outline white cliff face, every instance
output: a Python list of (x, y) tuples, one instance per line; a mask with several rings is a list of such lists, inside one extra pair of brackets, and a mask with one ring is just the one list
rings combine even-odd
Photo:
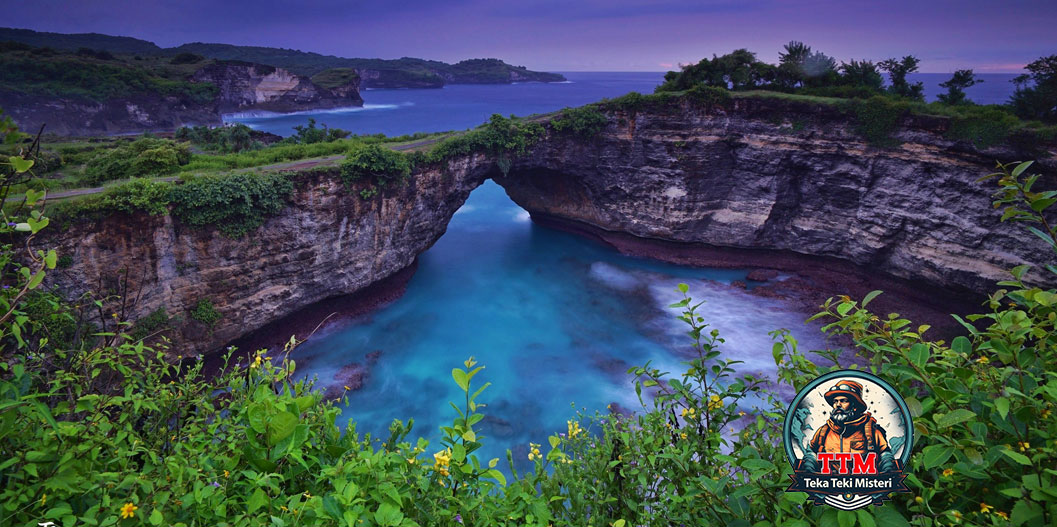
[(363, 101), (359, 94), (359, 79), (354, 79), (345, 85), (330, 89), (320, 87), (307, 78), (293, 74), (286, 70), (269, 66), (227, 62), (218, 62), (199, 69), (193, 77), (196, 82), (210, 82), (219, 88), (218, 107), (221, 114), (247, 110), (264, 110), (282, 112), (353, 106), (362, 106)]
[(281, 98), (287, 93), (297, 89), (301, 82), (299, 77), (290, 73), (285, 70), (276, 68), (276, 71), (261, 78), (255, 87), (254, 91), (256, 96), (255, 101), (257, 104), (275, 101)]

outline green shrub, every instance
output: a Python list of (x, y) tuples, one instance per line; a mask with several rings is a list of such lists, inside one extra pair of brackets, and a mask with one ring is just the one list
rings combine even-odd
[(482, 153), (505, 159), (522, 156), (544, 136), (544, 127), (538, 123), (521, 121), (515, 118), (508, 119), (495, 113), (486, 124), (468, 133), (445, 140), (438, 144), (430, 153), (431, 162), (443, 161), (453, 157), (464, 156), (476, 153)]
[(909, 103), (882, 96), (877, 96), (863, 101), (853, 101), (852, 106), (855, 115), (857, 132), (870, 143), (876, 146), (892, 146), (898, 142), (890, 136), (898, 127), (904, 117), (909, 111)]
[(173, 216), (194, 227), (216, 226), (224, 235), (234, 238), (240, 237), (260, 226), (268, 216), (278, 214), (285, 206), (294, 188), (293, 182), (283, 174), (256, 174), (238, 173), (229, 175), (193, 177), (181, 185), (174, 186), (170, 194)]
[(222, 316), (216, 309), (211, 299), (206, 298), (198, 301), (190, 314), (191, 318), (206, 325), (211, 329), (218, 323)]
[(252, 138), (252, 129), (242, 123), (212, 128), (206, 126), (182, 127), (175, 132), (175, 139), (182, 141), (188, 141), (192, 144), (204, 150), (219, 153), (235, 153), (250, 150), (260, 149), (263, 145)]
[(962, 140), (970, 142), (979, 148), (985, 148), (1005, 141), (1013, 130), (1021, 125), (1021, 121), (1006, 108), (992, 105), (988, 106), (967, 106), (959, 107), (960, 115), (953, 116), (946, 136), (956, 140)]
[(343, 182), (348, 185), (357, 180), (366, 179), (371, 184), (383, 187), (389, 184), (403, 181), (411, 175), (411, 163), (405, 154), (374, 144), (352, 149), (340, 166), (340, 172)]
[(593, 137), (603, 130), (608, 122), (607, 118), (594, 104), (580, 107), (563, 109), (559, 117), (551, 120), (551, 124), (555, 131), (560, 133), (567, 132), (580, 137), (587, 138)]
[(176, 172), (180, 167), (189, 163), (191, 159), (190, 148), (185, 144), (180, 144), (170, 140), (144, 137), (128, 144), (100, 152), (87, 163), (81, 182), (87, 185), (95, 185), (114, 180), (130, 178), (170, 174)]

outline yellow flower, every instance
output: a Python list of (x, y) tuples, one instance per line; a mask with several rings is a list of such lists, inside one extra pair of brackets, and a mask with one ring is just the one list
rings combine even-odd
[(962, 518), (962, 514), (958, 511), (953, 511), (952, 514), (955, 518), (959, 520)]
[(949, 468), (945, 468), (942, 473), (943, 477), (950, 477), (954, 473), (953, 469)]
[(1051, 410), (1047, 408), (1048, 409), (1043, 409), (1040, 413), (1040, 417), (1044, 419), (1048, 419), (1049, 418), (1051, 414)]
[(417, 458), (413, 457), (409, 457), (411, 458), (407, 458), (407, 462), (411, 465), (413, 465), (417, 462)]
[(312, 497), (312, 495), (307, 491), (303, 493), (303, 496), (307, 499), (313, 498)]
[(993, 514), (995, 514), (1000, 517), (1004, 520), (1008, 520), (1008, 514), (1005, 512), (1001, 511), (997, 511)]
[(984, 502), (980, 502), (980, 512), (983, 513), (989, 513), (992, 509), (993, 511), (993, 506), (990, 505)]
[(434, 454), (435, 461), (434, 470), (444, 477), (449, 475), (448, 467), (450, 463), (451, 455), (450, 449), (446, 449)]
[(347, 391), (351, 391), (351, 388), (348, 386), (346, 385), (342, 387), (345, 389), (343, 390)]
[(465, 361), (464, 362), (465, 367), (469, 369), (473, 367), (477, 363), (474, 357), (472, 356)]
[(741, 417), (743, 417), (747, 414), (743, 411), (739, 411), (738, 414)]
[(224, 470), (224, 477), (227, 478), (230, 476), (230, 472), (228, 470)]
[(985, 356), (982, 356), (977, 359), (977, 363), (978, 362), (982, 364), (986, 364), (989, 363), (989, 359)]
[(1021, 452), (1024, 452), (1030, 449), (1030, 443), (1026, 442), (1018, 442), (1018, 445)]
[(286, 506), (280, 506), (280, 509), (285, 512), (289, 510), (288, 509)]
[(709, 410), (716, 410), (724, 406), (723, 400), (717, 395), (712, 395), (708, 401), (707, 406)]
[(681, 439), (686, 440), (688, 436), (686, 436), (688, 435), (684, 432), (680, 434)]
[(539, 449), (540, 444), (532, 443), (530, 441), (530, 451), (527, 458), (531, 461), (535, 459), (542, 459)]
[(125, 519), (134, 517), (134, 512), (139, 508), (132, 503), (126, 503), (120, 508), (122, 519)]
[(47, 496), (46, 492), (42, 497), (40, 501), (40, 505), (42, 506), (45, 504)]
[(914, 501), (918, 504), (922, 504), (924, 500), (923, 499), (921, 496), (916, 496), (914, 499)]
[(577, 422), (571, 420), (567, 422), (568, 428), (568, 434), (569, 438), (575, 438), (583, 431), (578, 422)]

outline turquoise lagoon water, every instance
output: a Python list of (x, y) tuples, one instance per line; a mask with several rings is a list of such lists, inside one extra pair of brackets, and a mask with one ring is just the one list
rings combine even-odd
[(804, 346), (814, 349), (825, 347), (818, 328), (802, 324), (806, 317), (778, 301), (758, 298), (729, 284), (733, 280), (745, 280), (746, 271), (691, 268), (626, 257), (604, 245), (537, 225), (490, 180), (472, 193), (437, 244), (420, 256), (419, 265), (402, 298), (367, 316), (322, 330), (296, 351), (299, 374), (332, 385), (336, 373), (346, 364), (366, 364), (368, 353), (381, 352), (361, 390), (350, 392), (341, 420), (354, 419), (358, 430), (384, 438), (392, 419), (415, 418), (414, 434), (438, 444), (440, 427), (456, 416), (447, 401), (463, 401), (449, 373), (471, 355), (485, 368), (474, 380), (474, 384), (493, 383), (481, 397), (487, 417), (478, 427), (485, 438), (484, 459), (503, 457), (510, 448), (519, 464), (526, 464), (528, 442), (545, 444), (547, 435), (562, 431), (578, 410), (604, 413), (613, 401), (630, 410), (640, 409), (627, 368), (650, 361), (674, 373), (691, 350), (685, 327), (666, 306), (682, 298), (674, 289), (680, 281), (690, 284), (692, 296), (706, 300), (701, 313), (727, 340), (728, 358), (744, 360), (743, 372), (774, 373), (769, 329), (791, 328)]

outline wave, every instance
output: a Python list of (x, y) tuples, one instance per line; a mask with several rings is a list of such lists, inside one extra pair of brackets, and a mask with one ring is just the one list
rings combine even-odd
[(293, 112), (277, 112), (261, 110), (223, 114), (222, 119), (226, 121), (244, 119), (265, 119), (297, 115), (339, 114), (354, 113), (373, 110), (388, 110), (395, 109), (406, 106), (413, 106), (414, 102), (405, 102), (398, 104), (367, 104), (360, 106), (305, 110)]

